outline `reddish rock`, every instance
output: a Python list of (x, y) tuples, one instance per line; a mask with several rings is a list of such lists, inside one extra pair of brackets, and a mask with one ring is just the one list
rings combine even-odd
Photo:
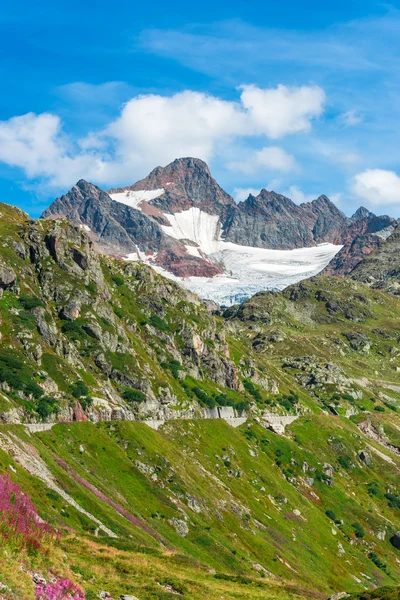
[(86, 415), (79, 401), (75, 401), (73, 408), (73, 421), (75, 421), (84, 422), (88, 420)]

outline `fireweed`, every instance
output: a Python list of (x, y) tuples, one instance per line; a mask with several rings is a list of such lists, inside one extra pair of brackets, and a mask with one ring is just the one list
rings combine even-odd
[(51, 526), (46, 523), (41, 521), (37, 514), (36, 510), (28, 495), (24, 494), (19, 486), (11, 481), (9, 475), (0, 475), (0, 537), (8, 541), (16, 549), (38, 550), (42, 547), (44, 543), (56, 538), (56, 532)]
[(60, 578), (54, 582), (43, 585), (39, 585), (36, 587), (35, 594), (36, 600), (85, 600), (85, 594), (83, 590), (69, 580)]

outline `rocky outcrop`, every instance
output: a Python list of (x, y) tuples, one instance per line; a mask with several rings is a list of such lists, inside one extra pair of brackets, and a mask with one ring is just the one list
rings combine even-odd
[(302, 209), (284, 196), (263, 189), (257, 197), (250, 195), (246, 201), (239, 203), (238, 209), (224, 225), (224, 237), (227, 241), (246, 246), (287, 249), (315, 245), (312, 233), (313, 222)]
[(16, 277), (17, 277), (13, 269), (4, 265), (0, 264), (0, 290), (3, 290), (8, 288), (12, 286), (16, 281)]
[(397, 531), (390, 539), (390, 543), (398, 550), (400, 550), (400, 531)]
[(350, 273), (351, 278), (368, 284), (377, 289), (383, 289), (395, 294), (400, 294), (400, 226), (397, 226), (391, 235), (385, 240), (381, 242), (379, 246), (358, 264)]
[[(160, 265), (175, 275), (184, 277), (190, 275), (211, 277), (221, 272), (221, 268), (200, 257), (190, 255), (183, 243), (165, 234), (159, 224), (169, 224), (162, 218), (162, 213), (154, 215), (148, 215), (125, 204), (112, 200), (108, 194), (96, 186), (81, 179), (67, 194), (55, 200), (43, 214), (41, 218), (50, 219), (66, 218), (78, 223), (83, 227), (97, 250), (113, 256), (147, 254), (152, 255), (154, 264)], [(78, 265), (82, 258), (76, 253), (75, 260)]]
[[(283, 195), (263, 189), (257, 196), (252, 195), (238, 204), (217, 184), (205, 162), (195, 158), (179, 158), (165, 167), (157, 167), (145, 178), (132, 185), (112, 189), (107, 192), (81, 179), (67, 194), (55, 200), (42, 216), (47, 219), (68, 218), (82, 225), (99, 250), (113, 256), (129, 255), (160, 267), (176, 276), (185, 278), (190, 276), (211, 278), (224, 272), (224, 255), (213, 247), (218, 239), (244, 246), (274, 249), (291, 249), (309, 247), (328, 242), (345, 247), (328, 268), (328, 274), (344, 275), (380, 244), (396, 221), (387, 217), (378, 217), (361, 207), (350, 220), (323, 194), (311, 202), (298, 205)], [(195, 223), (195, 214), (188, 213), (191, 208), (216, 218), (216, 222), (208, 223), (208, 232), (202, 230), (204, 224)], [(180, 223), (185, 223), (181, 231), (179, 223), (173, 228), (174, 216), (183, 212), (187, 213)], [(198, 241), (209, 235), (206, 252)], [(78, 265), (82, 258), (77, 253), (75, 258)], [(186, 234), (193, 229), (192, 236), (186, 240)]]
[(349, 225), (341, 231), (340, 241), (343, 245), (343, 247), (324, 270), (323, 273), (327, 275), (335, 275), (344, 276), (349, 274), (360, 262), (383, 244), (386, 238), (393, 231), (396, 224), (396, 220), (387, 216), (382, 216), (378, 217), (361, 207), (353, 216)]
[(236, 211), (236, 205), (232, 197), (223, 190), (212, 176), (206, 163), (200, 159), (188, 157), (177, 159), (165, 167), (158, 166), (145, 178), (130, 186), (108, 190), (110, 194), (131, 191), (165, 190), (164, 192), (148, 203), (164, 213), (172, 213), (184, 211), (194, 206), (212, 214), (220, 214), (222, 222), (231, 210)]

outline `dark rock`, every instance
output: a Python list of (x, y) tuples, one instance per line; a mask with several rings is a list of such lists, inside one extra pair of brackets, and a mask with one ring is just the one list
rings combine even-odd
[(391, 537), (389, 541), (396, 549), (400, 550), (400, 531), (398, 531)]

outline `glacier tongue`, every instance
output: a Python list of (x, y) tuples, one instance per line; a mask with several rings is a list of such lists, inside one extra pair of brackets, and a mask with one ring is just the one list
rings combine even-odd
[(210, 256), (213, 261), (217, 261), (224, 265), (226, 273), (212, 278), (196, 277), (180, 278), (176, 277), (161, 267), (155, 267), (157, 271), (167, 277), (175, 280), (204, 299), (212, 300), (221, 305), (228, 306), (245, 300), (261, 290), (280, 290), (303, 279), (317, 275), (330, 261), (342, 247), (328, 243), (314, 247), (291, 250), (277, 250), (247, 247), (225, 242), (218, 241), (218, 251)]
[[(230, 305), (244, 300), (260, 291), (270, 289), (281, 289), (301, 280), (319, 274), (343, 246), (327, 243), (316, 246), (291, 250), (280, 250), (250, 247), (224, 241), (221, 237), (221, 227), (218, 215), (212, 215), (194, 206), (187, 210), (173, 214), (163, 213), (171, 225), (162, 225), (163, 232), (177, 240), (190, 240), (195, 246), (186, 245), (187, 252), (193, 256), (201, 256), (200, 252), (207, 256), (213, 263), (222, 265), (225, 273), (212, 278), (194, 277), (181, 278), (175, 276), (161, 267), (154, 264), (156, 256), (148, 257), (137, 255), (137, 259), (144, 260), (165, 276), (180, 282), (186, 287), (203, 298), (212, 300), (222, 305)], [(161, 194), (163, 190), (130, 192), (122, 194), (113, 194), (112, 198), (124, 196), (120, 201), (135, 203), (137, 209), (143, 200), (148, 200), (150, 194), (154, 198)], [(133, 254), (126, 258), (134, 259)]]

